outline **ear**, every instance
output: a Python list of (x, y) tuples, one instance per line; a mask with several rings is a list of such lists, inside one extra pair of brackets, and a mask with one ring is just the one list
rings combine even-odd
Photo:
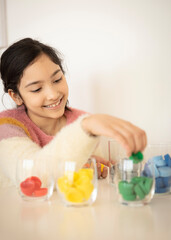
[(8, 93), (10, 96), (18, 106), (22, 105), (23, 103), (23, 101), (19, 95), (20, 94), (14, 93), (15, 92), (11, 89), (8, 89)]

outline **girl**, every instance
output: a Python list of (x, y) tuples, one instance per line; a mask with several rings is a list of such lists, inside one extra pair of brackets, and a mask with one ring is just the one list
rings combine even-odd
[[(49, 163), (54, 169), (58, 169), (60, 161), (72, 160), (77, 161), (77, 168), (81, 167), (93, 153), (99, 141), (99, 136), (104, 136), (116, 139), (124, 148), (128, 156), (139, 151), (143, 151), (146, 145), (146, 135), (144, 131), (128, 122), (109, 115), (99, 114), (87, 114), (82, 111), (68, 107), (68, 88), (59, 53), (49, 46), (35, 40), (29, 38), (25, 38), (11, 45), (1, 56), (0, 68), (1, 78), (3, 82), (5, 92), (8, 93), (17, 105), (16, 109), (4, 111), (0, 114), (0, 181), (1, 185), (8, 185), (15, 182), (15, 175), (17, 160), (27, 158), (31, 158), (36, 161), (41, 161), (41, 158), (47, 156)], [(96, 156), (97, 161), (105, 162), (106, 161)], [(107, 173), (101, 174), (104, 178)]]

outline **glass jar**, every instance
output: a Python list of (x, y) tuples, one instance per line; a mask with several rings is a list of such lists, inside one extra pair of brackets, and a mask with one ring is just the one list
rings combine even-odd
[(62, 165), (60, 173), (57, 179), (56, 186), (58, 192), (63, 203), (67, 206), (81, 206), (90, 205), (95, 202), (97, 195), (98, 184), (97, 169), (96, 161), (94, 158), (90, 158), (86, 164), (80, 169), (76, 169), (77, 164), (73, 161), (67, 161)]
[(16, 182), (18, 190), (19, 193), (23, 200), (30, 201), (38, 201), (47, 200), (52, 196), (53, 192), (54, 184), (54, 180), (52, 172), (48, 163), (47, 159), (41, 159), (41, 161), (37, 161), (32, 159), (22, 159), (24, 160), (19, 160), (17, 163), (16, 176)]
[(115, 177), (116, 191), (118, 199), (119, 202), (125, 205), (132, 206), (142, 206), (148, 203), (152, 200), (154, 194), (155, 184), (155, 178), (153, 162), (152, 165), (151, 163), (150, 172), (151, 173), (148, 177), (143, 175), (145, 164), (144, 162), (134, 163), (133, 159), (125, 158), (119, 161), (116, 165), (116, 172)]
[(115, 182), (114, 181), (116, 169), (116, 165), (120, 160), (121, 159), (125, 157), (125, 155), (124, 151), (117, 141), (113, 139), (109, 139), (108, 142), (108, 157), (110, 162), (109, 173), (109, 183), (112, 185), (114, 185)]
[(150, 172), (149, 171), (149, 167), (152, 162), (154, 164), (155, 176), (155, 194), (165, 195), (171, 193), (171, 144), (151, 144), (146, 148), (145, 155), (146, 153), (147, 162), (144, 169), (144, 174), (145, 176), (149, 176)]

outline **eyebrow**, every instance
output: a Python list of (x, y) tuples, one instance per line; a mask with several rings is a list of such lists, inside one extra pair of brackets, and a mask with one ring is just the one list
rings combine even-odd
[(57, 73), (61, 71), (61, 69), (57, 69), (51, 76), (51, 78), (57, 74)]
[[(38, 84), (39, 83), (43, 81), (35, 81), (33, 82), (32, 82), (26, 85), (25, 88), (29, 87), (29, 86)], [(50, 78), (54, 77), (57, 73), (61, 71), (61, 69), (57, 69), (50, 77)]]

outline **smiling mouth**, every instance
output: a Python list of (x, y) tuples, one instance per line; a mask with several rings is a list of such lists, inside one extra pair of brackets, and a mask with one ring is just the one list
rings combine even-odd
[(62, 99), (62, 97), (58, 102), (48, 105), (42, 107), (48, 108), (52, 108), (56, 107), (61, 103)]

